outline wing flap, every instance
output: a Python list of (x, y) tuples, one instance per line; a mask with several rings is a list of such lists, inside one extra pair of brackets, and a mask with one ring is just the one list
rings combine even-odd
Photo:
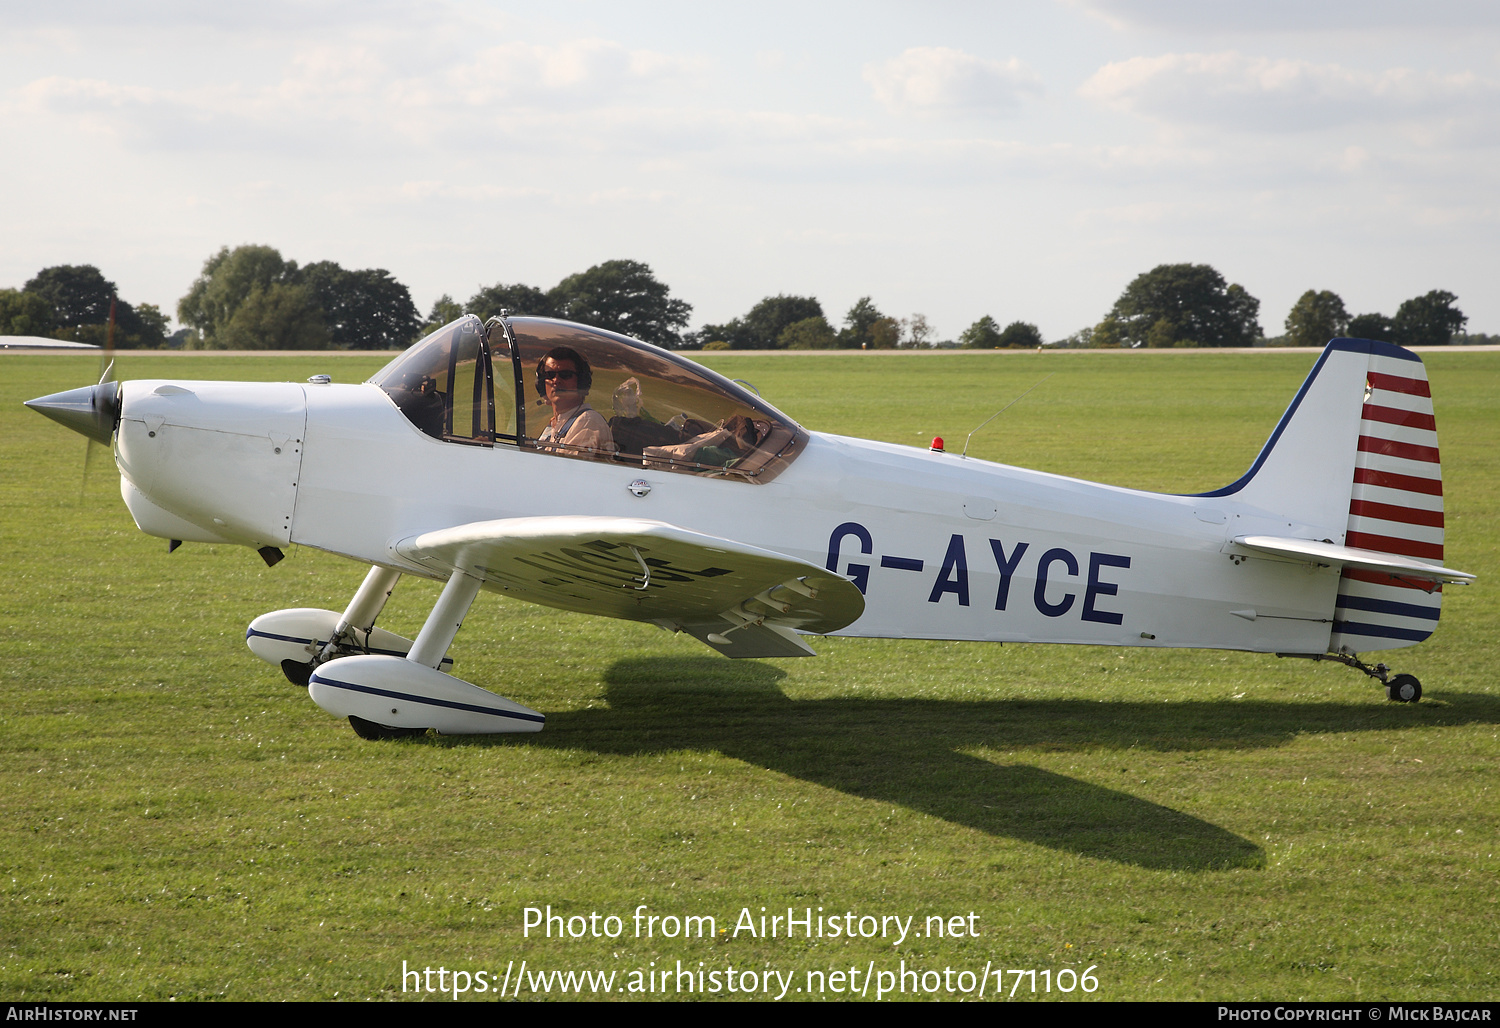
[(391, 547), (397, 555), (436, 570), (459, 571), (481, 579), (488, 587), (538, 604), (585, 613), (651, 622), (690, 633), (729, 656), (791, 656), (812, 653), (795, 635), (795, 631), (823, 634), (848, 626), (864, 612), (864, 597), (852, 582), (819, 566), (772, 551), (646, 519), (585, 516), (517, 518), (473, 523), (401, 539)]
[(763, 658), (811, 656), (816, 654), (797, 633), (787, 627), (766, 623), (748, 622), (736, 625), (725, 617), (711, 622), (692, 622), (662, 626), (682, 630), (729, 658)]

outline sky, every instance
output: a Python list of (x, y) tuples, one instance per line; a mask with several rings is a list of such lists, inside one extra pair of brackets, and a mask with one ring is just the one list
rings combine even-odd
[(738, 317), (767, 294), (815, 295), (835, 324), (862, 295), (895, 318), (922, 312), (943, 339), (983, 316), (1034, 323), (1052, 340), (1098, 322), (1133, 277), (1161, 263), (1207, 263), (1260, 299), (1262, 329), (1279, 335), (1289, 308), (1307, 288), (1338, 292), (1350, 313), (1393, 313), (1401, 301), (1437, 288), (1455, 293), (1473, 332), (1499, 332), (1500, 5), (1490, 2), (1102, 0), (728, 4), (470, 0), (202, 3), (185, 0), (0, 0), (0, 287), (17, 288), (46, 265), (96, 264), (131, 303), (154, 302), (170, 315), (208, 257), (224, 245), (269, 244), (294, 261), (385, 268), (407, 285), (424, 314), (444, 292), (462, 301), (486, 284), (522, 282), (543, 288), (605, 259), (644, 260), (693, 310), (692, 326)]

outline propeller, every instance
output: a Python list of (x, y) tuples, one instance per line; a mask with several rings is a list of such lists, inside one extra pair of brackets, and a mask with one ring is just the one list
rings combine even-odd
[(91, 450), (95, 443), (106, 446), (110, 445), (121, 408), (119, 386), (113, 375), (113, 360), (115, 317), (115, 304), (112, 297), (106, 347), (101, 355), (101, 374), (97, 384), (57, 393), (24, 402), (26, 406), (87, 437), (89, 441), (85, 456), (85, 484)]
[[(113, 375), (116, 321), (116, 296), (111, 295), (105, 348), (101, 351), (100, 362), (101, 372), (95, 389), (109, 382), (115, 391), (112, 396), (115, 408), (114, 416), (118, 415), (118, 388)], [(83, 474), (80, 490), (80, 498), (86, 493), (89, 471), (97, 437), (90, 434), (89, 440), (86, 444)], [(102, 440), (102, 445), (109, 445), (110, 439)], [(112, 436), (114, 418), (112, 416), (110, 426)]]

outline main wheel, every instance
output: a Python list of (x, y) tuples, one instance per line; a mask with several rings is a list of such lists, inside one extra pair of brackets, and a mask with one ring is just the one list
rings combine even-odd
[(1387, 699), (1396, 702), (1412, 703), (1420, 700), (1422, 693), (1421, 684), (1415, 676), (1408, 674), (1402, 674), (1392, 677), (1386, 684)]
[(301, 662), (291, 659), (284, 659), (280, 665), (284, 675), (293, 684), (304, 688), (308, 686), (312, 672), (312, 664), (308, 662)]
[(368, 740), (383, 740), (419, 737), (426, 734), (427, 728), (405, 728), (385, 726), (350, 714), (348, 719), (352, 728), (359, 737)]

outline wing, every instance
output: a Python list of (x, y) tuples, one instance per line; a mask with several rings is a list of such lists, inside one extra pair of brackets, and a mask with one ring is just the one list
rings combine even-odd
[(561, 516), (508, 519), (468, 524), (402, 539), (391, 548), (402, 557), (444, 574), (457, 571), (480, 578), (488, 587), (538, 604), (585, 613), (649, 622), (689, 633), (729, 657), (804, 656), (814, 653), (796, 633), (827, 634), (849, 625), (863, 613), (864, 597), (852, 582), (813, 564), (775, 552), (649, 520), (611, 517)]

